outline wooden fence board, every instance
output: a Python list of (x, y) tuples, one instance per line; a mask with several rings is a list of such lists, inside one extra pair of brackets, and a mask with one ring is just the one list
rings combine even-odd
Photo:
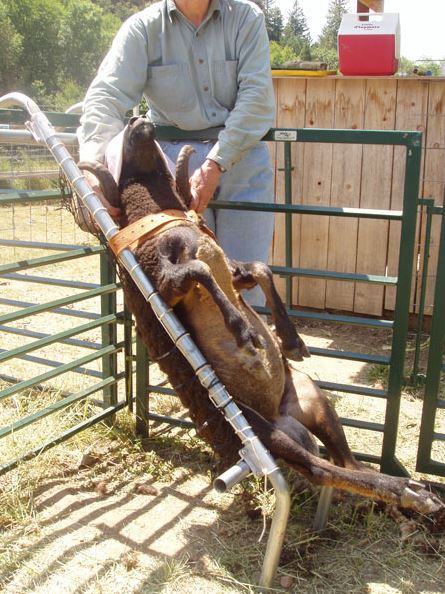
[[(303, 150), (303, 203), (313, 205), (329, 205), (330, 201), (332, 162), (332, 145), (307, 143)], [(305, 215), (301, 230), (300, 255), (300, 265), (304, 268), (327, 270), (328, 239), (329, 219), (324, 216)], [(308, 79), (307, 83), (306, 106), (306, 116), (305, 127), (310, 128), (332, 128), (334, 124), (335, 85), (335, 79), (326, 78), (321, 81)], [(299, 305), (323, 309), (325, 306), (326, 280), (302, 278), (299, 284)]]
[[(362, 155), (363, 151), (361, 145), (347, 145), (334, 145), (333, 150), (331, 193), (330, 205), (342, 207), (359, 207)], [(356, 267), (358, 219), (331, 217), (329, 221), (328, 262), (328, 269), (332, 271), (353, 273)], [(365, 92), (365, 82), (362, 78), (357, 80), (337, 80), (336, 84), (335, 105), (335, 127), (343, 129), (363, 129)], [(325, 308), (352, 311), (354, 298), (354, 283), (343, 281), (327, 281)]]
[[(304, 128), (306, 96), (306, 79), (301, 79), (296, 81), (288, 78), (277, 78), (277, 127)], [(303, 171), (303, 164), (301, 156), (301, 145), (292, 144), (292, 199), (293, 203), (301, 203)], [(285, 218), (284, 214), (277, 214), (275, 228), (275, 239), (273, 249), (274, 256), (273, 261), (275, 265), (285, 265)], [(285, 185), (283, 169), (284, 165), (284, 145), (276, 142), (276, 203), (285, 203)], [(293, 241), (293, 255), (292, 262), (293, 266), (299, 266), (300, 240), (301, 215), (293, 215), (292, 219)], [(285, 285), (283, 279), (276, 279), (277, 288), (282, 298), (285, 298)], [(293, 281), (294, 301), (296, 301), (298, 286), (298, 277)]]
[[(360, 204), (362, 208), (386, 209), (390, 208), (391, 181), (393, 161), (393, 147), (365, 145), (363, 149), (362, 182)], [(359, 221), (358, 237), (357, 266), (357, 273), (385, 275), (386, 270), (386, 254), (388, 239), (388, 221), (363, 220)], [(392, 79), (367, 79), (364, 125), (366, 129), (393, 129), (395, 121), (396, 89), (396, 81)], [(362, 283), (357, 283), (355, 288), (354, 311), (358, 313), (364, 313), (381, 316), (383, 309), (384, 286), (372, 286)]]
[[(424, 81), (412, 80), (398, 82), (395, 129), (399, 130), (424, 131), (426, 127), (428, 96), (428, 83)], [(394, 162), (391, 189), (391, 209), (400, 211), (403, 207), (403, 198), (406, 151), (405, 147), (394, 147)], [(390, 222), (387, 264), (387, 272), (389, 276), (397, 276), (400, 246), (400, 236), (401, 224), (397, 222)], [(394, 287), (385, 287), (385, 309), (393, 310), (395, 306), (395, 296), (396, 292)], [(411, 303), (414, 303), (417, 275), (417, 258), (415, 258), (411, 294)], [(416, 238), (420, 230), (420, 222), (419, 220)], [(424, 165), (424, 159), (422, 159), (422, 172)]]
[[(443, 202), (445, 173), (445, 85), (432, 80), (429, 86), (428, 115), (426, 134), (424, 139), (425, 147), (425, 160), (424, 177), (422, 187), (422, 197), (434, 199), (435, 204), (441, 206)], [(428, 265), (428, 276), (426, 296), (427, 313), (431, 313), (431, 307), (433, 303), (438, 253), (438, 247), (440, 236), (440, 218), (436, 216), (433, 220), (430, 254)], [(424, 234), (423, 228), (421, 245), (423, 246)], [(421, 258), (424, 256), (422, 251)]]
[[(274, 169), (274, 195), (271, 201), (276, 202), (277, 200), (277, 169), (275, 165), (277, 157), (277, 147), (275, 142), (269, 142), (268, 145), (271, 157), (271, 162)], [(269, 257), (269, 261), (271, 264), (274, 260), (274, 252), (275, 234), (274, 236), (270, 251)], [(279, 96), (278, 95), (278, 79), (274, 78), (273, 83), (275, 97)], [(278, 126), (277, 125), (277, 112), (275, 115), (274, 127)]]
[[(425, 130), (422, 170), (421, 196), (434, 198), (436, 204), (442, 205), (445, 182), (445, 79), (432, 77), (403, 78), (391, 77), (361, 77), (297, 78), (283, 77), (274, 80), (277, 99), (277, 126), (299, 128), (305, 127)], [(334, 145), (296, 143), (293, 147), (293, 203), (345, 206), (357, 206), (356, 196), (360, 190), (360, 207), (400, 209), (403, 192), (404, 149), (398, 147)], [(396, 275), (397, 271), (400, 225), (386, 222), (308, 216), (294, 216), (293, 221), (293, 266), (349, 272)], [(293, 304), (322, 309), (327, 308), (381, 316), (385, 309), (390, 310), (394, 307), (394, 288), (305, 278), (295, 282)], [(436, 215), (434, 219), (427, 296), (427, 304), (432, 304), (440, 220)], [(273, 260), (275, 264), (284, 264), (284, 216), (277, 216)], [(277, 200), (284, 201), (284, 176), (278, 171), (283, 165), (283, 149), (278, 143), (276, 165)], [(420, 266), (415, 272), (412, 303), (418, 303), (422, 256), (420, 252), (419, 257)], [(420, 249), (424, 240), (424, 222), (418, 231)], [(356, 236), (357, 240), (356, 253), (352, 248)]]

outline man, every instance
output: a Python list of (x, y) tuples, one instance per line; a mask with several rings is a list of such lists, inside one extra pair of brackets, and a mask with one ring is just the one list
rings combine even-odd
[[(191, 143), (196, 151), (191, 160), (192, 173), (190, 180), (193, 199), (192, 208), (203, 213), (213, 196), (222, 200), (262, 202), (273, 202), (273, 173), (266, 144), (259, 141), (274, 122), (275, 108), (271, 76), (268, 39), (263, 14), (257, 6), (247, 0), (162, 0), (137, 13), (123, 24), (86, 95), (78, 134), (81, 160), (104, 161), (107, 143), (122, 130), (126, 112), (136, 106), (144, 95), (148, 105), (148, 117), (156, 124), (169, 124), (184, 130), (200, 130), (224, 125), (216, 143)], [(273, 230), (273, 214), (207, 209), (205, 216), (229, 258), (245, 261), (267, 261)], [(183, 143), (165, 141), (161, 147), (174, 162)], [(96, 192), (100, 193), (94, 176), (85, 173)], [(111, 216), (118, 216), (119, 212), (108, 205)]]

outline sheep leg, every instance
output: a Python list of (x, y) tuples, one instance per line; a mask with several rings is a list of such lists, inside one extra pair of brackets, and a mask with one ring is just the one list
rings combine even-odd
[(173, 264), (166, 258), (162, 271), (161, 280), (158, 284), (158, 291), (169, 306), (173, 306), (178, 303), (195, 288), (197, 283), (201, 285), (207, 290), (222, 313), (226, 327), (234, 337), (239, 347), (243, 347), (254, 354), (256, 348), (264, 348), (259, 335), (256, 331), (242, 315), (238, 309), (234, 306), (222, 290), (214, 278), (208, 265), (200, 260), (191, 260), (185, 263)]
[(234, 261), (230, 261), (230, 265), (232, 272), (234, 285), (237, 290), (245, 289), (249, 289), (259, 285), (263, 292), (266, 298), (266, 305), (271, 308), (272, 319), (276, 329), (276, 332), (281, 341), (282, 352), (287, 358), (300, 361), (305, 357), (310, 356), (306, 346), (296, 330), (294, 325), (289, 318), (284, 305), (274, 285), (272, 272), (266, 264), (260, 262), (244, 263)]
[(351, 469), (359, 469), (364, 468), (354, 457), (349, 447), (342, 426), (335, 410), (328, 398), (308, 375), (293, 368), (290, 362), (286, 372), (285, 386), (282, 400), (280, 404), (280, 414), (290, 416), (296, 419), (321, 441), (326, 447), (330, 457), (336, 465)]
[(368, 470), (356, 470), (339, 467), (310, 453), (301, 445), (279, 428), (242, 403), (238, 403), (249, 423), (262, 442), (275, 458), (279, 458), (314, 484), (331, 487), (389, 503), (404, 508), (413, 510), (421, 514), (432, 514), (436, 523), (441, 524), (445, 518), (445, 504), (439, 498), (429, 491), (420, 483), (409, 479), (391, 476)]

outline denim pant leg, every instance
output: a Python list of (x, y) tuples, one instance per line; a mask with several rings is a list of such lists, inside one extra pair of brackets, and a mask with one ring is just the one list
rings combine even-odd
[[(218, 209), (214, 211), (215, 215), (216, 233), (219, 243), (229, 258), (245, 262), (259, 261), (267, 263), (269, 258), (273, 235), (274, 225), (274, 213), (251, 211)], [(215, 200), (253, 202), (251, 203), (274, 202), (273, 181), (273, 173), (267, 143), (260, 143), (250, 151), (231, 169), (222, 175), (219, 191)], [(265, 304), (265, 298), (262, 290), (257, 287), (242, 294), (245, 300), (252, 305), (261, 306)]]
[[(204, 216), (208, 225), (215, 233), (219, 243), (229, 258), (245, 262), (259, 261), (267, 263), (272, 242), (274, 223), (274, 213), (219, 209), (206, 209)], [(261, 142), (252, 149), (233, 167), (221, 176), (220, 183), (215, 200), (253, 202), (274, 202), (273, 183), (273, 172), (267, 143)], [(205, 159), (212, 145), (208, 143), (196, 142), (162, 142), (161, 147), (174, 163), (183, 144), (191, 144), (195, 150), (189, 162), (190, 172), (199, 167)], [(252, 305), (262, 306), (266, 303), (263, 292), (258, 287), (252, 290), (244, 291), (243, 298)]]

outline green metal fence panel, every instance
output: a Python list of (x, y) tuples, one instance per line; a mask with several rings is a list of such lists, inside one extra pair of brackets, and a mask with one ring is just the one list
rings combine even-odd
[(445, 394), (443, 390), (443, 383), (441, 391), (441, 379), (445, 372), (444, 351), (445, 337), (445, 217), (442, 208), (442, 220), (438, 263), (437, 268), (438, 272), (436, 283), (428, 362), (424, 395), (424, 402), (420, 430), (417, 463), (416, 469), (421, 472), (425, 472), (435, 475), (445, 476), (445, 460), (434, 460), (433, 446), (435, 442), (445, 442), (445, 435), (436, 431), (435, 426), (436, 418), (440, 410), (445, 410)]
[[(383, 436), (381, 455), (377, 456), (364, 452), (357, 452), (359, 458), (373, 462), (380, 462), (384, 471), (402, 474), (406, 472), (397, 459), (397, 434), (408, 330), (409, 301), (417, 219), (422, 135), (418, 132), (359, 130), (293, 129), (272, 129), (263, 139), (280, 143), (284, 152), (284, 204), (212, 203), (215, 209), (263, 210), (284, 213), (286, 221), (284, 242), (286, 247), (285, 265), (272, 267), (274, 273), (285, 278), (286, 288), (285, 300), (290, 316), (295, 318), (323, 320), (335, 323), (386, 329), (392, 332), (390, 355), (376, 355), (312, 347), (311, 352), (321, 356), (386, 365), (389, 370), (389, 381), (387, 390), (335, 383), (321, 380), (320, 385), (324, 388), (354, 395), (377, 398), (386, 402), (385, 420), (381, 423), (344, 418), (343, 425), (375, 432)], [(402, 146), (406, 149), (403, 210), (347, 208), (292, 204), (292, 151), (297, 143), (336, 143)], [(391, 221), (399, 221), (401, 227), (400, 258), (397, 276), (388, 276), (338, 272), (334, 270), (316, 270), (293, 267), (292, 255), (293, 217), (297, 214)], [(392, 286), (396, 288), (396, 305), (393, 320), (381, 320), (370, 317), (297, 310), (293, 309), (292, 280), (296, 276), (340, 280)], [(148, 419), (165, 420), (164, 416), (150, 412), (148, 402), (150, 392), (172, 394), (173, 390), (163, 385), (151, 385), (145, 348), (139, 343), (134, 356), (131, 322), (127, 313), (123, 315), (125, 330), (125, 374), (127, 378), (125, 400), (130, 407), (135, 400), (137, 428), (140, 433), (146, 434)], [(157, 134), (159, 139), (216, 139), (219, 128), (196, 132), (180, 131), (170, 127), (158, 127)], [(45, 265), (45, 259), (33, 258), (28, 261), (12, 263), (0, 267), (1, 276), (18, 274), (29, 269)], [(49, 256), (53, 262), (84, 257), (97, 253), (93, 248), (79, 248)], [(102, 295), (103, 316), (109, 315), (113, 309), (113, 293), (106, 292), (106, 286), (114, 285), (112, 278), (104, 275), (105, 291)], [(77, 115), (47, 114), (53, 124), (76, 128), (78, 121)], [(115, 356), (112, 345), (116, 339), (111, 325), (106, 325), (103, 332), (103, 349)], [(114, 383), (104, 385), (108, 410), (114, 411), (123, 404), (116, 402)], [(0, 110), (0, 122), (24, 122), (21, 110)], [(29, 201), (55, 200), (57, 192), (28, 192)], [(433, 411), (444, 402), (437, 397), (438, 385), (430, 386), (430, 406)], [(0, 197), (0, 201), (8, 199), (19, 204), (22, 197), (19, 192), (11, 192)], [(109, 359), (107, 371), (110, 378), (116, 377), (115, 360)], [(432, 413), (425, 408), (423, 424), (429, 427)], [(73, 303), (56, 303), (52, 304), (56, 312)], [(83, 287), (86, 293), (95, 291), (97, 287)], [(426, 451), (428, 447), (422, 436), (421, 448)], [(27, 312), (35, 313), (34, 306), (28, 305)], [(136, 368), (136, 377), (133, 385), (133, 362)], [(268, 313), (267, 308), (259, 308), (260, 313)], [(71, 340), (71, 336), (62, 336), (60, 340)], [(167, 418), (175, 425), (178, 420)], [(422, 460), (422, 468), (427, 468)], [(428, 434), (427, 427), (423, 433)]]
[[(286, 279), (286, 305), (292, 317), (323, 319), (348, 324), (392, 328), (391, 355), (387, 358), (382, 358), (381, 362), (390, 366), (387, 391), (324, 382), (320, 382), (322, 386), (334, 390), (387, 399), (384, 424), (342, 418), (343, 425), (383, 433), (381, 456), (371, 456), (365, 452), (356, 452), (358, 458), (379, 463), (384, 471), (395, 474), (408, 474), (396, 457), (397, 436), (408, 330), (410, 294), (415, 245), (419, 190), (422, 135), (417, 132), (354, 130), (296, 129), (273, 129), (264, 139), (282, 142), (284, 153), (285, 196), (283, 205), (270, 204), (250, 205), (243, 203), (225, 204), (219, 201), (212, 204), (213, 208), (230, 208), (248, 210), (258, 209), (285, 213), (285, 267), (272, 267), (273, 272), (282, 274)], [(406, 153), (402, 211), (350, 208), (323, 207), (292, 204), (292, 189), (291, 166), (292, 145), (299, 142), (371, 144), (405, 147)], [(296, 213), (346, 217), (369, 218), (385, 221), (396, 220), (401, 221), (400, 256), (397, 277), (357, 274), (342, 274), (335, 271), (298, 269), (292, 266), (292, 215)], [(391, 285), (396, 287), (396, 304), (393, 321), (354, 317), (292, 310), (292, 278), (296, 276), (310, 276), (324, 278), (341, 278), (345, 280)], [(164, 127), (160, 132), (161, 138), (170, 137), (175, 132)], [(328, 356), (338, 355), (326, 351), (317, 353)], [(269, 313), (266, 308), (259, 308), (260, 313)]]
[[(118, 325), (123, 316), (117, 303), (119, 289), (114, 266), (105, 247), (101, 245), (80, 245), (76, 243), (28, 240), (19, 216), (24, 212), (30, 217), (28, 228), (34, 224), (32, 216), (48, 203), (53, 214), (61, 200), (61, 191), (11, 192), (0, 190), (0, 208), (2, 212), (2, 257), (0, 263), (0, 281), (27, 299), (15, 298), (3, 291), (0, 303), (5, 309), (0, 314), (0, 334), (6, 348), (0, 348), (0, 400), (3, 408), (0, 435), (5, 444), (0, 457), (0, 475), (99, 421), (110, 422), (115, 412), (127, 405), (126, 389), (119, 390), (131, 368), (118, 361), (129, 348), (125, 345), (125, 338)], [(41, 438), (32, 441), (35, 447), (21, 449), (8, 457), (8, 439), (19, 445), (25, 428), (36, 427), (34, 431), (38, 437), (37, 426), (52, 415), (58, 415), (62, 423), (49, 438), (44, 431)], [(24, 397), (32, 404), (31, 411), (18, 418), (8, 412), (14, 408), (10, 400)], [(97, 281), (93, 283), (72, 276), (70, 269), (73, 264), (85, 270), (96, 270)], [(15, 209), (16, 220), (12, 230), (7, 217), (8, 209)], [(80, 404), (82, 413), (72, 414)], [(80, 323), (74, 320), (79, 317), (88, 320)], [(48, 348), (54, 353), (53, 358), (48, 355)], [(73, 218), (66, 212), (69, 222)], [(60, 318), (60, 326), (54, 321)], [(45, 393), (51, 397), (42, 398)], [(33, 273), (39, 268), (40, 274)]]

